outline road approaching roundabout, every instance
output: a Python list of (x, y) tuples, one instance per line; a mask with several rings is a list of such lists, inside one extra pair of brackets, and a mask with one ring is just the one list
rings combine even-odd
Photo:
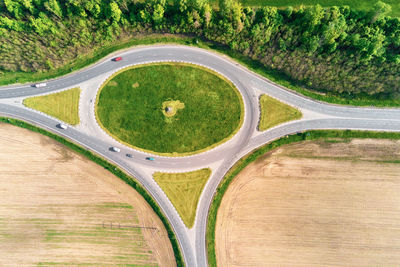
[[(207, 266), (206, 239), (207, 216), (215, 192), (220, 182), (229, 169), (242, 157), (256, 148), (286, 135), (311, 129), (343, 129), (385, 131), (400, 131), (400, 109), (383, 109), (340, 106), (318, 102), (304, 97), (270, 82), (223, 56), (198, 48), (170, 45), (133, 48), (117, 55), (124, 59), (114, 63), (109, 57), (79, 72), (45, 82), (45, 87), (33, 87), (29, 85), (0, 87), (0, 115), (17, 118), (29, 122), (68, 139), (103, 157), (119, 167), (138, 181), (156, 201), (171, 225), (178, 241), (186, 266)], [(198, 201), (194, 222), (190, 229), (186, 226), (170, 199), (153, 178), (153, 173), (179, 173), (195, 171), (209, 167), (211, 172)], [(79, 124), (62, 129), (57, 127), (62, 121), (46, 114), (24, 106), (22, 103), (25, 98), (38, 95), (43, 95), (78, 87), (82, 90), (79, 102)], [(120, 75), (131, 75), (127, 72), (119, 72), (129, 67), (155, 63), (159, 65), (148, 65), (159, 73), (166, 62), (195, 65), (193, 72), (189, 71), (196, 81), (196, 88), (201, 91), (188, 91), (189, 95), (184, 95), (184, 88), (190, 88), (190, 79), (181, 82), (172, 76), (179, 74), (143, 77), (143, 72), (124, 84), (119, 79)], [(302, 115), (295, 119), (262, 131), (257, 130), (260, 116), (259, 97), (265, 94), (300, 111)], [(168, 126), (181, 122), (192, 122), (200, 122), (188, 131)], [(216, 74), (209, 80), (195, 73), (198, 69)], [(174, 133), (189, 136), (192, 143), (175, 139)], [(170, 89), (156, 91), (168, 83), (176, 85), (177, 92)], [(227, 86), (227, 94), (212, 88), (221, 81), (221, 86)], [(155, 129), (149, 124), (152, 119), (166, 128)], [(121, 85), (130, 90), (125, 92), (114, 90)], [(195, 113), (197, 104), (205, 113)], [(188, 153), (176, 158), (173, 152)], [(202, 131), (196, 133), (196, 127), (205, 126)], [(112, 147), (119, 148), (119, 154), (109, 149)], [(99, 117), (102, 127), (97, 122), (95, 112)], [(110, 97), (114, 95), (118, 95), (114, 102)], [(132, 70), (143, 71), (138, 66)], [(151, 88), (151, 84), (155, 84), (157, 88)], [(195, 102), (199, 99), (207, 103)], [(145, 143), (151, 139), (154, 143)], [(219, 127), (228, 128), (220, 131)], [(96, 112), (96, 101), (99, 105)], [(155, 98), (159, 102), (152, 102)], [(201, 137), (205, 133), (207, 138)], [(219, 135), (214, 137), (213, 132)], [(145, 130), (155, 131), (150, 133)]]

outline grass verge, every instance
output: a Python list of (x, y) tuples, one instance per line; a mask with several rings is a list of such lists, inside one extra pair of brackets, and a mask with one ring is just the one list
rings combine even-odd
[(71, 89), (56, 93), (47, 95), (32, 97), (25, 99), (23, 103), (28, 107), (45, 113), (61, 120), (72, 125), (76, 125), (79, 124), (79, 107), (80, 87)]
[(250, 70), (281, 86), (313, 99), (325, 102), (344, 105), (387, 107), (400, 107), (400, 100), (373, 97), (366, 95), (361, 95), (356, 97), (349, 95), (337, 95), (329, 93), (323, 94), (306, 89), (305, 85), (292, 79), (284, 73), (268, 68), (261, 63), (231, 49), (227, 46), (202, 39), (198, 37), (192, 36), (165, 34), (152, 34), (145, 36), (141, 36), (133, 40), (129, 39), (110, 46), (102, 47), (89, 54), (83, 55), (72, 62), (61, 68), (42, 73), (8, 72), (1, 76), (0, 85), (5, 85), (18, 82), (21, 83), (44, 80), (65, 75), (88, 66), (98, 61), (104, 57), (118, 50), (140, 45), (165, 44), (177, 44), (195, 46), (224, 54), (230, 57)]
[(223, 196), (229, 185), (240, 171), (244, 169), (249, 164), (270, 151), (283, 145), (306, 140), (314, 140), (332, 138), (350, 139), (351, 138), (368, 138), (391, 139), (400, 139), (400, 133), (386, 132), (360, 131), (346, 130), (312, 130), (283, 137), (267, 144), (257, 149), (240, 159), (226, 174), (219, 185), (216, 191), (211, 205), (209, 211), (207, 223), (206, 237), (207, 253), (209, 266), (217, 266), (215, 251), (215, 232), (217, 215), (218, 209), (221, 203)]
[(178, 212), (186, 226), (192, 229), (195, 219), (198, 201), (205, 185), (211, 174), (211, 170), (208, 168), (203, 168), (205, 169), (182, 173), (166, 173), (156, 172), (153, 176), (155, 180), (166, 194)]
[(172, 228), (167, 219), (163, 213), (161, 209), (155, 201), (139, 183), (133, 178), (127, 174), (122, 170), (99, 156), (68, 140), (62, 137), (47, 131), (41, 128), (23, 121), (11, 118), (0, 117), (0, 122), (7, 123), (39, 133), (49, 137), (91, 160), (104, 168), (109, 171), (116, 176), (121, 179), (133, 188), (147, 201), (154, 211), (159, 217), (166, 229), (174, 251), (177, 266), (185, 266), (181, 253), (179, 245)]
[(260, 108), (261, 114), (258, 129), (262, 131), (266, 130), (272, 127), (285, 122), (297, 119), (300, 119), (302, 115), (300, 111), (273, 98), (267, 95), (261, 95), (260, 100), (259, 98), (260, 104)]
[[(187, 156), (208, 150), (230, 139), (240, 128), (244, 119), (244, 105), (240, 93), (230, 81), (210, 70), (193, 64), (171, 63), (167, 62), (132, 66), (122, 69), (111, 76), (105, 81), (97, 93), (95, 110), (96, 118), (102, 128), (110, 135), (127, 145), (147, 152), (165, 156)], [(179, 101), (184, 104), (184, 108), (180, 110), (172, 117), (166, 117), (163, 113), (163, 105), (167, 101)]]

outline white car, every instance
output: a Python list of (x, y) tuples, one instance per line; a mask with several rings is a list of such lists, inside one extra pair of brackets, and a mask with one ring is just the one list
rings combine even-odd
[(58, 128), (64, 129), (64, 130), (68, 128), (68, 126), (62, 123), (61, 122), (58, 126), (60, 127)]
[(114, 152), (120, 152), (120, 148), (115, 147), (111, 147), (110, 150)]
[(34, 87), (38, 88), (43, 87), (44, 87), (48, 84), (44, 83), (37, 83), (39, 84), (34, 84)]

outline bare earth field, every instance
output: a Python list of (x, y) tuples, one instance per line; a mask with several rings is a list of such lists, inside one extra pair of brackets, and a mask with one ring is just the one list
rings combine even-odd
[(163, 224), (144, 199), (133, 189), (101, 167), (69, 150), (51, 139), (27, 130), (4, 124), (0, 125), (0, 266), (46, 266), (50, 265), (65, 266), (109, 266), (113, 265), (148, 266), (175, 266), (174, 254)]
[(280, 148), (246, 167), (231, 184), (224, 197), (218, 212), (216, 232), (216, 252), (218, 266), (400, 266), (400, 141), (354, 139), (346, 143), (338, 143), (334, 139), (330, 143), (319, 141), (298, 143)]

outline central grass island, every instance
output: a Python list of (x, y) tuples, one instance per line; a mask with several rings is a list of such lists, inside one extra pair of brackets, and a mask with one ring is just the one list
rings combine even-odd
[(244, 113), (244, 107), (241, 95), (232, 83), (220, 75), (208, 69), (191, 64), (181, 63), (158, 63), (133, 66), (121, 70), (109, 77), (99, 90), (96, 100), (96, 117), (100, 125), (106, 132), (119, 141), (134, 148), (159, 155), (174, 156), (183, 156), (198, 153), (214, 147), (228, 140), (238, 131), (243, 121)]

